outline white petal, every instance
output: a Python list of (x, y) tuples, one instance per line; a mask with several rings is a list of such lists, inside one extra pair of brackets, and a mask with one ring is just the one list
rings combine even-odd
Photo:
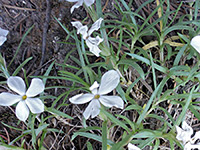
[(40, 113), (44, 111), (44, 105), (42, 101), (38, 98), (27, 98), (25, 101), (25, 102), (28, 106), (31, 112), (35, 114), (36, 113)]
[(101, 23), (103, 20), (103, 18), (99, 18), (92, 26), (88, 32), (89, 37), (94, 31), (95, 31), (99, 29), (101, 25)]
[(103, 43), (103, 39), (98, 36), (95, 38), (97, 45), (99, 45), (102, 41)]
[(115, 106), (115, 107), (123, 109), (124, 107), (124, 101), (118, 96), (103, 96), (101, 95), (99, 99), (100, 102), (105, 106), (110, 108), (111, 107)]
[(0, 94), (0, 105), (5, 106), (10, 106), (20, 101), (21, 99), (22, 101), (22, 97), (20, 95), (16, 95), (4, 92)]
[(72, 14), (75, 8), (79, 8), (83, 3), (83, 0), (78, 0), (78, 2), (74, 5), (72, 7), (70, 11)]
[(182, 129), (186, 132), (187, 132), (190, 137), (193, 133), (193, 131), (192, 127), (190, 127), (184, 120), (182, 124)]
[(0, 46), (4, 44), (3, 43), (8, 39), (4, 36), (0, 36)]
[(18, 119), (25, 122), (27, 119), (29, 115), (29, 110), (25, 102), (26, 101), (21, 101), (17, 104), (16, 109), (16, 115)]
[(104, 40), (98, 36), (96, 38), (88, 37), (88, 39), (86, 40), (90, 41), (91, 45), (92, 44), (97, 46)]
[(141, 149), (134, 145), (130, 143), (128, 145), (128, 150), (141, 150)]
[(193, 37), (190, 44), (200, 53), (200, 35), (196, 35), (198, 36)]
[(81, 22), (79, 21), (74, 21), (76, 22), (71, 22), (72, 26), (76, 27), (78, 29), (82, 27), (83, 26)]
[(84, 0), (84, 2), (88, 8), (90, 6), (93, 4), (95, 0)]
[(118, 71), (113, 70), (109, 70), (111, 71), (108, 71), (102, 76), (100, 85), (99, 92), (100, 95), (109, 93), (110, 92), (114, 89), (116, 88), (120, 81), (120, 77), (118, 73), (116, 72)]
[(79, 33), (83, 35), (83, 39), (86, 39), (88, 35), (87, 30), (88, 32), (88, 28), (85, 24), (85, 26), (80, 27), (82, 28), (77, 29), (77, 34), (79, 34)]
[(7, 36), (7, 35), (9, 32), (10, 31), (0, 28), (0, 36)]
[[(89, 51), (92, 52), (95, 56), (99, 57), (99, 54), (101, 51), (98, 47), (97, 43), (92, 43), (91, 38), (90, 36), (87, 40), (86, 38), (86, 44), (89, 48)], [(93, 37), (93, 39), (94, 39), (94, 38)]]
[(8, 78), (7, 83), (10, 89), (11, 89), (17, 93), (23, 96), (24, 94), (25, 96), (26, 87), (24, 82), (22, 78), (17, 76), (12, 76)]
[(200, 145), (196, 144), (191, 144), (189, 141), (186, 145), (185, 143), (184, 150), (189, 150), (198, 149), (199, 150), (200, 149)]
[(97, 99), (93, 99), (89, 104), (83, 114), (83, 115), (86, 120), (91, 116), (91, 118), (93, 118), (97, 116), (99, 114), (101, 105), (100, 104), (98, 100)]
[(176, 126), (177, 134), (176, 138), (180, 141), (182, 141), (184, 144), (188, 142), (189, 141), (190, 141), (192, 133), (193, 135), (193, 130), (184, 120), (182, 124), (182, 130), (180, 127)]
[(91, 92), (95, 95), (97, 94), (97, 89), (99, 86), (98, 82), (96, 80), (90, 88), (89, 88)]
[(87, 33), (88, 29), (89, 28), (85, 25), (84, 27), (81, 22), (77, 21), (73, 22), (70, 22), (73, 24), (71, 25), (77, 28), (77, 34), (82, 34), (83, 35), (83, 39), (86, 39), (88, 35)]
[(44, 84), (42, 80), (38, 78), (33, 78), (35, 79), (32, 79), (30, 86), (27, 91), (26, 93), (27, 97), (33, 97), (43, 92), (45, 87), (44, 88)]
[(199, 138), (200, 140), (200, 131), (198, 131), (198, 133), (197, 131), (193, 137), (192, 136), (191, 143), (194, 144)]
[(92, 100), (94, 96), (93, 94), (88, 93), (86, 94), (80, 94), (76, 95), (69, 99), (70, 102), (74, 104), (83, 104), (88, 102)]

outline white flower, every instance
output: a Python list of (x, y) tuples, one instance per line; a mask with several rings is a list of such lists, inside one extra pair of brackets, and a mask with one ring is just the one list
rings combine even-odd
[(73, 2), (78, 2), (74, 5), (73, 5), (70, 11), (71, 11), (71, 14), (74, 10), (74, 9), (79, 7), (84, 4), (82, 3), (84, 2), (88, 8), (90, 6), (94, 3), (95, 0), (68, 0), (66, 1)]
[(10, 31), (0, 28), (0, 46), (8, 39), (6, 37), (9, 32)]
[(199, 150), (200, 149), (200, 145), (198, 144), (192, 144), (189, 142), (184, 146), (184, 150), (191, 150), (198, 149)]
[(200, 53), (200, 35), (196, 35), (198, 36), (193, 37), (190, 44), (196, 49), (196, 51)]
[(5, 106), (10, 106), (18, 102), (17, 106), (16, 107), (16, 115), (18, 119), (25, 122), (29, 115), (29, 108), (32, 113), (36, 114), (40, 113), (44, 111), (44, 105), (42, 101), (38, 98), (33, 98), (37, 95), (43, 92), (44, 90), (44, 85), (41, 79), (36, 78), (32, 79), (30, 86), (26, 92), (26, 86), (22, 78), (20, 77), (14, 76), (10, 76), (7, 81), (8, 87), (19, 95), (12, 94), (10, 93), (4, 92), (0, 94), (0, 105)]
[(83, 114), (84, 118), (87, 119), (91, 116), (93, 118), (99, 114), (101, 105), (100, 104), (100, 103), (109, 108), (113, 106), (117, 107), (122, 109), (124, 107), (124, 103), (122, 99), (118, 96), (110, 96), (104, 95), (110, 93), (112, 90), (116, 88), (120, 81), (120, 77), (118, 73), (116, 71), (112, 70), (111, 70), (107, 72), (102, 76), (100, 86), (99, 85), (96, 81), (93, 84), (90, 88), (90, 89), (92, 93), (83, 94), (79, 94), (69, 99), (71, 103), (78, 104), (83, 104), (88, 102), (91, 101), (86, 109)]
[(128, 150), (141, 150), (141, 149), (134, 145), (130, 143), (128, 145)]
[(101, 18), (99, 18), (92, 26), (88, 31), (88, 27), (85, 25), (84, 27), (81, 22), (77, 21), (73, 22), (71, 22), (73, 26), (75, 26), (77, 29), (77, 34), (79, 34), (79, 33), (83, 35), (83, 39), (86, 41), (86, 45), (88, 46), (90, 51), (95, 55), (98, 57), (99, 57), (99, 53), (102, 51), (98, 48), (98, 45), (104, 40), (98, 36), (95, 38), (91, 37), (91, 35), (92, 33), (100, 28), (101, 22), (104, 20)]
[(177, 134), (176, 138), (180, 141), (181, 141), (185, 144), (187, 142), (191, 139), (191, 135), (193, 134), (193, 130), (184, 120), (182, 124), (182, 130), (180, 127), (176, 126)]
[(184, 150), (191, 150), (193, 148), (200, 148), (200, 143), (196, 143), (196, 141), (200, 139), (200, 131), (196, 132), (194, 136), (192, 137), (191, 137), (193, 133), (193, 130), (184, 120), (182, 124), (182, 130), (180, 127), (176, 126), (177, 134), (176, 138), (180, 141), (182, 141), (182, 142), (184, 146)]

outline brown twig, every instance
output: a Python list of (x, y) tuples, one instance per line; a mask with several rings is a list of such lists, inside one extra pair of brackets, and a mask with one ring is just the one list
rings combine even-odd
[(9, 8), (21, 10), (34, 11), (36, 11), (36, 9), (29, 8), (25, 8), (14, 6), (4, 4), (3, 6)]
[(45, 59), (46, 44), (46, 38), (47, 32), (49, 25), (50, 20), (51, 8), (50, 0), (46, 0), (47, 5), (45, 6), (47, 7), (46, 10), (46, 18), (44, 24), (43, 30), (42, 43), (42, 54), (40, 64), (41, 67)]

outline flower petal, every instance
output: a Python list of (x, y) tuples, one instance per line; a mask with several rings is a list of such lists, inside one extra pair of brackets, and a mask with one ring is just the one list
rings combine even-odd
[(8, 39), (6, 37), (2, 36), (0, 36), (0, 46), (4, 44), (3, 43)]
[(187, 132), (190, 137), (193, 133), (193, 131), (192, 127), (190, 127), (184, 120), (182, 123), (182, 129), (186, 132)]
[(110, 108), (111, 107), (115, 106), (115, 107), (123, 109), (124, 107), (124, 101), (118, 96), (103, 96), (101, 95), (99, 99), (100, 102), (105, 106)]
[(74, 104), (83, 104), (88, 102), (92, 100), (94, 96), (94, 95), (89, 93), (85, 94), (81, 93), (83, 94), (80, 94), (76, 95), (69, 99), (70, 102)]
[(30, 86), (27, 91), (26, 93), (27, 97), (33, 97), (43, 92), (45, 87), (44, 88), (44, 84), (42, 80), (38, 78), (33, 78), (35, 79), (32, 79)]
[(16, 109), (16, 115), (18, 119), (25, 122), (27, 119), (29, 115), (29, 110), (25, 102), (26, 101), (21, 101), (17, 104)]
[[(198, 131), (198, 133), (197, 131), (193, 137), (192, 136), (191, 143), (194, 144), (199, 138), (200, 140), (200, 131)], [(199, 144), (200, 144), (200, 143), (199, 142)]]
[(86, 39), (86, 44), (89, 48), (89, 51), (93, 53), (95, 56), (99, 57), (99, 53), (102, 51), (97, 47), (99, 46), (96, 44), (99, 44), (94, 42), (96, 42), (95, 39), (96, 38), (88, 37), (90, 38)]
[(93, 118), (97, 116), (99, 114), (101, 105), (100, 104), (98, 100), (97, 99), (93, 99), (89, 104), (83, 114), (83, 115), (86, 120), (91, 116), (91, 118)]
[(133, 144), (129, 143), (128, 146), (128, 150), (142, 150)]
[(38, 98), (27, 98), (25, 101), (25, 102), (28, 106), (31, 112), (35, 114), (38, 113), (40, 113), (44, 111), (44, 105), (42, 101)]
[(96, 80), (90, 88), (89, 88), (92, 93), (92, 94), (96, 95), (97, 93), (97, 89), (99, 86), (98, 82)]
[(84, 0), (84, 2), (88, 8), (90, 6), (93, 4), (95, 0)]
[(190, 44), (194, 47), (197, 51), (198, 52), (200, 53), (200, 43), (199, 45), (200, 41), (200, 35), (196, 35), (198, 36), (193, 37)]
[(120, 81), (120, 77), (118, 73), (116, 72), (118, 71), (113, 70), (109, 70), (111, 71), (108, 71), (102, 76), (100, 85), (99, 89), (99, 93), (100, 95), (109, 93), (110, 92), (114, 89), (116, 88)]
[(20, 95), (23, 95), (21, 96), (25, 95), (26, 87), (24, 82), (22, 78), (17, 76), (10, 76), (7, 81), (7, 83), (10, 89), (11, 89)]
[(182, 130), (180, 127), (176, 126), (177, 134), (176, 138), (180, 141), (182, 141), (184, 144), (188, 142), (189, 141), (190, 141), (192, 133), (193, 135), (193, 130), (184, 120), (182, 124)]
[(7, 36), (7, 35), (9, 32), (10, 31), (0, 28), (0, 36)]
[(74, 4), (70, 10), (70, 11), (72, 14), (75, 8), (79, 8), (83, 3), (83, 0), (78, 0), (78, 1), (75, 5)]
[(83, 35), (83, 39), (86, 39), (88, 35), (87, 30), (88, 32), (88, 28), (85, 24), (85, 26), (80, 27), (82, 28), (77, 29), (77, 34), (79, 34), (79, 33)]
[(81, 22), (79, 21), (74, 21), (76, 22), (71, 22), (72, 26), (76, 27), (78, 29), (82, 27), (83, 26)]
[(10, 106), (20, 101), (22, 98), (21, 96), (12, 94), (5, 92), (4, 92), (0, 94), (0, 105), (5, 106)]
[(92, 44), (97, 46), (104, 40), (98, 36), (96, 38), (88, 37), (88, 39), (87, 40)]
[(103, 18), (99, 18), (92, 26), (88, 32), (89, 37), (94, 31), (95, 31), (99, 29), (101, 25), (101, 23), (103, 20)]
[(186, 145), (185, 143), (184, 150), (189, 150), (198, 149), (199, 150), (200, 149), (200, 145), (196, 144), (191, 144), (189, 141)]

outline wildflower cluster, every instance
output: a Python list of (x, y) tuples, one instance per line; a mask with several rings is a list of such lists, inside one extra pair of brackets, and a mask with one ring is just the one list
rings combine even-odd
[[(107, 37), (104, 22), (107, 23), (103, 13), (96, 14), (94, 4), (96, 0), (65, 0), (74, 3), (70, 10), (72, 14), (74, 10), (82, 6), (86, 7), (94, 23), (86, 24), (82, 21), (74, 21), (70, 23), (74, 28), (70, 34), (76, 42), (80, 61), (76, 58), (73, 58), (80, 67), (69, 66), (77, 70), (76, 74), (70, 73), (65, 70), (59, 72), (59, 76), (54, 79), (63, 79), (70, 80), (71, 86), (67, 92), (57, 98), (51, 95), (51, 99), (56, 99), (53, 105), (49, 109), (44, 101), (45, 82), (46, 78), (54, 78), (47, 75), (33, 78), (29, 86), (27, 77), (25, 81), (16, 74), (6, 76), (6, 83), (10, 90), (0, 93), (0, 106), (16, 106), (15, 111), (16, 117), (26, 125), (28, 130), (27, 133), (33, 133), (35, 139), (43, 129), (47, 128), (46, 119), (42, 113), (46, 112), (50, 113), (58, 119), (58, 116), (72, 118), (66, 114), (54, 108), (56, 104), (64, 94), (71, 105), (76, 104), (88, 104), (83, 113), (83, 121), (80, 116), (84, 129), (80, 130), (73, 135), (73, 139), (78, 135), (93, 139), (102, 143), (102, 149), (105, 150), (109, 149), (113, 150), (117, 150), (123, 147), (129, 150), (140, 150), (147, 146), (151, 148), (155, 145), (154, 149), (159, 149), (160, 140), (167, 139), (171, 145), (172, 149), (174, 148), (174, 142), (185, 150), (200, 149), (200, 131), (194, 133), (193, 129), (184, 121), (181, 128), (176, 125), (176, 121), (166, 109), (162, 107), (161, 102), (174, 100), (172, 105), (179, 104), (184, 107), (184, 111), (191, 109), (197, 117), (198, 111), (191, 101), (191, 98), (199, 96), (199, 87), (195, 90), (195, 85), (189, 94), (184, 93), (179, 97), (174, 96), (175, 91), (181, 86), (185, 85), (189, 81), (200, 81), (200, 75), (198, 72), (198, 65), (191, 69), (187, 66), (179, 65), (181, 57), (186, 50), (194, 49), (198, 52), (193, 55), (199, 57), (200, 49), (200, 35), (194, 36), (191, 40), (187, 39), (185, 35), (178, 35), (187, 42), (183, 43), (171, 41), (173, 39), (181, 41), (178, 36), (169, 39), (165, 39), (166, 35), (178, 26), (168, 29), (167, 22), (165, 25), (166, 20), (162, 21), (163, 14), (160, 14), (160, 4), (157, 0), (159, 21), (160, 25), (160, 31), (154, 28), (155, 24), (151, 26), (152, 30), (147, 27), (147, 31), (142, 29), (150, 24), (146, 20), (135, 13), (131, 13), (129, 7), (124, 0), (120, 1), (125, 7), (117, 9), (124, 13), (122, 17), (125, 21), (132, 20), (130, 24), (126, 22), (121, 24), (119, 28), (115, 28), (117, 35), (115, 40)], [(146, 123), (149, 118), (157, 119), (164, 122), (160, 123), (165, 126), (155, 130), (146, 129)], [(155, 41), (145, 44), (142, 35), (153, 31), (160, 38)], [(90, 118), (98, 117), (99, 114), (101, 127), (96, 127), (87, 126)], [(7, 39), (8, 31), (4, 29), (0, 28), (0, 47)], [(138, 102), (144, 104), (141, 106), (133, 99), (137, 99), (137, 93), (133, 89), (141, 91), (147, 98)], [(159, 49), (160, 60), (155, 61), (150, 50), (153, 46)], [(34, 129), (35, 125), (30, 125), (30, 120), (34, 121), (36, 114), (39, 119), (40, 113), (42, 119), (38, 128)], [(135, 22), (134, 15), (144, 20), (141, 30)], [(174, 64), (171, 68), (167, 68), (164, 64), (173, 55)], [(119, 108), (120, 114), (117, 112), (115, 116), (107, 110), (114, 107)], [(179, 50), (176, 57), (170, 50), (169, 46), (175, 46)], [(169, 79), (175, 83), (170, 90), (166, 90), (162, 87), (167, 87)], [(146, 74), (152, 78), (153, 82), (151, 87), (145, 80)], [(150, 65), (151, 74), (147, 71), (143, 71), (141, 65), (145, 66)], [(161, 72), (163, 80), (158, 79), (156, 75), (157, 70)], [(168, 58), (164, 59), (164, 51), (169, 47)], [(154, 113), (155, 111), (163, 112), (168, 115), (159, 116)], [(94, 129), (101, 134), (93, 136), (90, 131)], [(136, 48), (135, 44), (138, 39), (138, 45), (144, 44), (144, 47)], [(88, 59), (91, 54), (99, 60)], [(184, 120), (184, 115), (181, 114), (178, 122)], [(75, 94), (71, 95), (71, 89), (81, 94)], [(180, 97), (189, 97), (184, 101), (180, 101)], [(111, 136), (116, 135), (122, 141), (117, 140)], [(90, 55), (85, 54), (85, 47), (89, 51)], [(58, 109), (62, 106), (67, 107), (64, 100), (63, 105), (59, 105)], [(109, 54), (105, 56), (103, 52), (109, 50)], [(133, 110), (134, 113), (127, 113), (126, 110)], [(41, 138), (42, 140), (48, 131), (47, 129)], [(151, 92), (151, 96), (143, 91)], [(78, 35), (81, 34), (81, 43)], [(89, 141), (87, 146), (91, 149)], [(128, 38), (124, 41), (123, 36)], [(115, 130), (119, 131), (120, 137)], [(50, 131), (57, 132), (57, 130), (49, 130)], [(109, 44), (109, 39), (113, 40)], [(137, 80), (132, 76), (137, 76)], [(70, 124), (66, 120), (65, 124)], [(79, 77), (83, 74), (84, 78)], [(123, 116), (124, 111), (127, 115)], [(97, 8), (102, 11), (101, 7)], [(94, 17), (91, 16), (95, 12)], [(119, 43), (115, 42), (119, 39)], [(175, 127), (177, 133), (174, 132)], [(127, 11), (122, 10), (126, 8)], [(54, 88), (60, 86), (56, 85)], [(171, 120), (168, 122), (164, 120)]]

